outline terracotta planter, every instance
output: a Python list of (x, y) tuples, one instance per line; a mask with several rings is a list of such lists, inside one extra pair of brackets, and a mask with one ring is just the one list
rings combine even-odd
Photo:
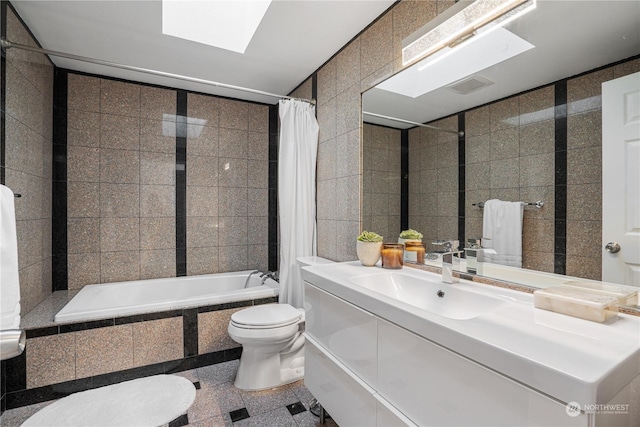
[(358, 258), (364, 266), (374, 266), (380, 258), (381, 252), (382, 242), (369, 242), (357, 241), (357, 254)]

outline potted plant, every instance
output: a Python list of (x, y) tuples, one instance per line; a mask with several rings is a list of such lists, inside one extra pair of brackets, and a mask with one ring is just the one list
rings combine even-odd
[[(399, 234), (398, 243), (402, 244), (406, 244), (406, 242), (421, 242), (423, 237), (422, 233), (412, 229), (404, 230)], [(404, 261), (413, 262), (417, 262), (416, 252), (412, 251), (404, 251)]]
[(380, 258), (383, 237), (374, 232), (363, 231), (357, 238), (357, 254), (358, 258), (364, 266), (374, 266)]

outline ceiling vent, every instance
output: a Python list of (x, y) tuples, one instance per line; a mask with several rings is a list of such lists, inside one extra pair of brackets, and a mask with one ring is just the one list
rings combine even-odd
[(475, 92), (483, 88), (495, 83), (483, 77), (476, 75), (472, 75), (451, 84), (447, 86), (447, 88), (457, 93), (465, 95)]

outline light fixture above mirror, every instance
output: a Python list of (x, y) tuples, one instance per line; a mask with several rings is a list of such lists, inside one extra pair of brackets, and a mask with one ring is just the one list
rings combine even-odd
[(536, 0), (461, 0), (403, 41), (402, 58), (403, 67), (425, 57), (435, 61), (438, 56), (447, 54), (447, 52), (469, 39), (478, 37), (504, 25), (532, 10), (536, 7)]

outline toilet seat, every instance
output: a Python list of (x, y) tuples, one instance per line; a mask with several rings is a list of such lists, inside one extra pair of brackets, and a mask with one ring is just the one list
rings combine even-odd
[(293, 307), (287, 304), (266, 304), (245, 309), (235, 312), (231, 317), (231, 324), (237, 328), (248, 329), (268, 329), (284, 327), (299, 323), (304, 320), (304, 312)]

